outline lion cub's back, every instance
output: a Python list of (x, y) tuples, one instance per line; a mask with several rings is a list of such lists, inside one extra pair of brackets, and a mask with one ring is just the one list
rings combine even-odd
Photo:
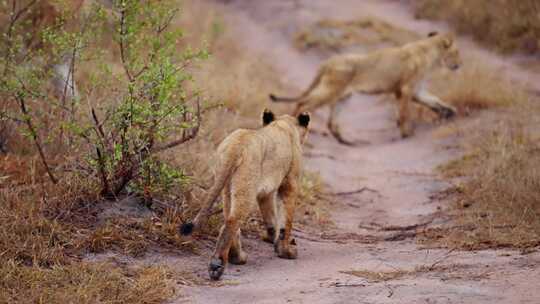
[(290, 170), (293, 156), (292, 147), (286, 133), (269, 126), (263, 129), (253, 130), (240, 129), (233, 132), (222, 142), (218, 148), (218, 156), (221, 161), (230, 160), (234, 160), (238, 169), (235, 174), (249, 175), (250, 180), (258, 184), (258, 193), (269, 193), (277, 189), (282, 182), (286, 175)]

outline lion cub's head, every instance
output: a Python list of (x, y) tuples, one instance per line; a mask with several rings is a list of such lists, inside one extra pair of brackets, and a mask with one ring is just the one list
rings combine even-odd
[(274, 113), (268, 109), (263, 110), (262, 118), (263, 126), (271, 125), (269, 124), (274, 123), (284, 123), (289, 126), (294, 127), (297, 131), (299, 135), (301, 144), (306, 140), (309, 129), (310, 117), (310, 113), (306, 112), (301, 113), (294, 117), (286, 114), (282, 115), (276, 117)]
[(432, 32), (427, 35), (434, 41), (442, 52), (441, 60), (441, 64), (442, 64), (451, 70), (456, 70), (460, 67), (462, 63), (458, 48), (457, 48), (454, 35), (452, 33), (440, 34), (436, 32)]

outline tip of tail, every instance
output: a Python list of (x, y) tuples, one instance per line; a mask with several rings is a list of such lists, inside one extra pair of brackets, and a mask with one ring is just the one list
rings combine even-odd
[(276, 102), (278, 100), (277, 96), (276, 96), (273, 94), (269, 94), (269, 96), (270, 100)]
[(194, 228), (194, 224), (190, 222), (188, 223), (183, 223), (180, 227), (180, 232), (181, 234), (186, 236), (191, 234), (193, 232)]

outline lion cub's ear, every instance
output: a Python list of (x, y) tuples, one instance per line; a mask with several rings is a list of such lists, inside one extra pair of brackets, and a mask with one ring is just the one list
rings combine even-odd
[(432, 37), (438, 35), (438, 32), (434, 31), (433, 31), (429, 33), (428, 33), (427, 37)]
[(442, 44), (445, 49), (447, 49), (451, 47), (454, 41), (454, 36), (451, 34), (445, 34), (442, 40)]
[(300, 114), (299, 114), (297, 118), (298, 120), (299, 125), (306, 128), (308, 127), (310, 120), (310, 115), (308, 112), (304, 112)]
[(274, 114), (271, 110), (267, 109), (265, 109), (262, 116), (263, 124), (263, 126), (265, 126), (269, 124), (275, 120), (275, 116)]

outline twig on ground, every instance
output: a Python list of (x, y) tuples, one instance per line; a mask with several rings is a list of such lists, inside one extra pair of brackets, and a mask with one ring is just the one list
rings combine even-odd
[(393, 288), (391, 288), (391, 287), (388, 283), (384, 282), (385, 287), (389, 290), (389, 295), (388, 293), (387, 298), (391, 298), (393, 296), (394, 292)]
[(430, 224), (435, 220), (433, 219), (430, 220), (422, 223), (421, 223), (404, 226), (394, 226), (396, 225), (384, 226), (379, 229), (379, 230), (384, 231), (401, 231), (414, 230), (421, 227), (424, 227)]
[(378, 191), (365, 186), (357, 190), (347, 191), (331, 193), (329, 193), (330, 195), (339, 196), (344, 196), (361, 193), (365, 191), (373, 192), (375, 193), (379, 193), (379, 191)]
[(454, 247), (447, 252), (440, 258), (438, 259), (427, 268), (430, 270), (430, 271), (434, 269), (437, 265), (443, 262), (449, 258), (451, 253), (457, 249), (457, 247)]
[(365, 287), (366, 285), (362, 283), (346, 283), (336, 282), (332, 284), (329, 286), (338, 287)]
[(412, 231), (407, 231), (405, 232), (400, 232), (390, 236), (383, 239), (386, 241), (399, 241), (404, 240), (408, 238), (412, 238), (416, 237), (417, 233), (418, 232)]

